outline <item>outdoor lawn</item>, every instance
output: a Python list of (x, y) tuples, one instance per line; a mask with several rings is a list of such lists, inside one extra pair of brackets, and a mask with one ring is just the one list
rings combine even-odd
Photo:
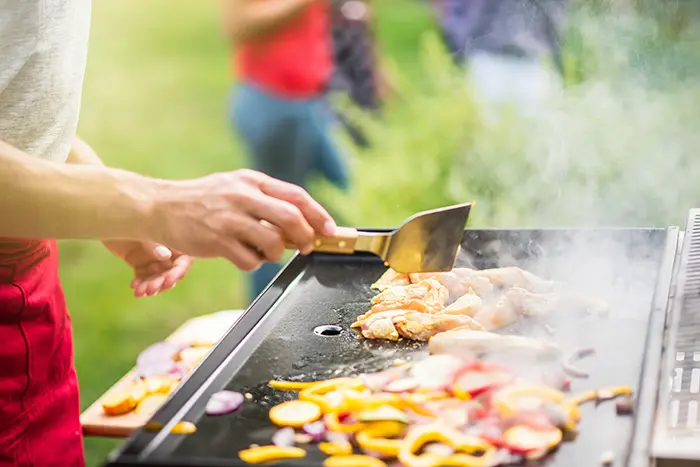
[[(498, 226), (602, 223), (616, 225), (665, 225), (684, 222), (687, 207), (700, 204), (698, 149), (700, 142), (698, 67), (697, 39), (671, 26), (671, 33), (648, 22), (617, 20), (601, 21), (591, 14), (581, 15), (567, 44), (567, 81), (571, 86), (564, 96), (532, 124), (508, 116), (495, 125), (483, 125), (468, 93), (463, 89), (464, 75), (450, 67), (430, 32), (432, 22), (422, 1), (375, 1), (383, 54), (393, 60), (387, 67), (395, 76), (399, 93), (386, 112), (384, 123), (362, 120), (376, 144), (373, 149), (352, 158), (357, 187), (346, 197), (319, 186), (324, 201), (335, 202), (349, 221), (358, 225), (393, 225), (414, 211), (472, 199), (478, 202), (471, 225)], [(93, 3), (94, 21), (79, 134), (95, 148), (107, 164), (158, 177), (187, 178), (245, 166), (245, 156), (228, 129), (225, 103), (231, 84), (229, 51), (219, 29), (218, 2), (194, 2), (186, 0), (101, 0)], [(245, 278), (224, 261), (198, 261), (185, 281), (164, 295), (136, 301), (129, 290), (130, 271), (97, 243), (62, 242), (62, 274), (75, 329), (75, 349), (84, 409), (130, 369), (142, 348), (165, 337), (188, 318), (218, 310), (246, 307)], [(85, 440), (89, 466), (99, 466), (118, 442), (91, 438)]]

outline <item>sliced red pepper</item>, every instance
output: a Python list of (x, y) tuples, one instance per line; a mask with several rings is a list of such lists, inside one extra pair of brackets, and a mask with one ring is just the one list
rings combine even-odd
[(456, 373), (452, 390), (453, 394), (457, 397), (464, 399), (479, 397), (481, 395), (491, 390), (507, 384), (513, 380), (514, 376), (500, 369), (477, 370), (465, 367)]

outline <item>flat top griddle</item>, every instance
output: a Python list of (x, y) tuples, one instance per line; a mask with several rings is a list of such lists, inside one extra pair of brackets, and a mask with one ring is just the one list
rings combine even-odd
[[(267, 387), (270, 379), (317, 380), (382, 369), (397, 359), (410, 359), (427, 354), (425, 343), (367, 341), (349, 328), (356, 316), (366, 311), (373, 293), (368, 286), (386, 270), (376, 257), (358, 255), (349, 257), (316, 254), (309, 257), (296, 256), (153, 418), (166, 427), (160, 432), (140, 430), (113, 456), (108, 466), (148, 465), (243, 466), (236, 453), (252, 444), (269, 444), (274, 429), (267, 416), (270, 407), (295, 396)], [(678, 232), (674, 229), (545, 230), (466, 230), (458, 265), (480, 269), (517, 265), (543, 277), (565, 281), (586, 294), (606, 300), (612, 307), (608, 317), (591, 316), (576, 310), (562, 310), (542, 320), (521, 323), (507, 331), (552, 339), (567, 352), (581, 346), (594, 347), (598, 355), (582, 363), (592, 374), (589, 379), (573, 380), (573, 393), (604, 386), (625, 385), (643, 389), (635, 417), (618, 417), (612, 404), (584, 405), (578, 440), (563, 446), (542, 464), (571, 467), (598, 465), (602, 451), (614, 450), (619, 465), (627, 465), (636, 451), (644, 450), (650, 435), (653, 405), (656, 396), (663, 320), (659, 318), (670, 282)], [(251, 399), (235, 414), (215, 417), (202, 414), (210, 394), (225, 388), (253, 395)], [(273, 465), (320, 466), (327, 457), (311, 446), (305, 459)], [(197, 432), (189, 435), (171, 435), (167, 429), (181, 419), (197, 424)], [(658, 302), (654, 304), (656, 289), (663, 289)]]

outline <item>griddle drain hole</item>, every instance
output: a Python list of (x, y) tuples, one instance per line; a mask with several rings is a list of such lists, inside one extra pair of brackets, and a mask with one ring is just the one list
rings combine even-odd
[(321, 336), (328, 337), (337, 336), (342, 333), (342, 327), (335, 325), (325, 325), (314, 328), (314, 333)]

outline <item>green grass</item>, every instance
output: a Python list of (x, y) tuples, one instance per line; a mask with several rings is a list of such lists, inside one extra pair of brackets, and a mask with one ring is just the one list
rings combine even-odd
[[(107, 164), (158, 177), (180, 178), (195, 177), (214, 171), (231, 170), (245, 165), (245, 155), (229, 131), (226, 115), (226, 100), (231, 84), (229, 51), (219, 28), (218, 3), (181, 0), (102, 0), (93, 4), (93, 23), (79, 134), (93, 146)], [(157, 297), (139, 300), (133, 298), (129, 289), (130, 271), (97, 243), (63, 242), (61, 273), (74, 324), (76, 363), (80, 379), (83, 409), (89, 405), (131, 368), (138, 353), (149, 344), (165, 337), (188, 318), (217, 310), (245, 307), (248, 294), (242, 275), (224, 261), (199, 261), (186, 279), (171, 292)], [(422, 30), (431, 26), (422, 6), (400, 1), (382, 3), (378, 13), (381, 44), (404, 68), (411, 70), (413, 65), (412, 50), (419, 42)], [(88, 466), (99, 466), (118, 441), (89, 438), (85, 441)]]

